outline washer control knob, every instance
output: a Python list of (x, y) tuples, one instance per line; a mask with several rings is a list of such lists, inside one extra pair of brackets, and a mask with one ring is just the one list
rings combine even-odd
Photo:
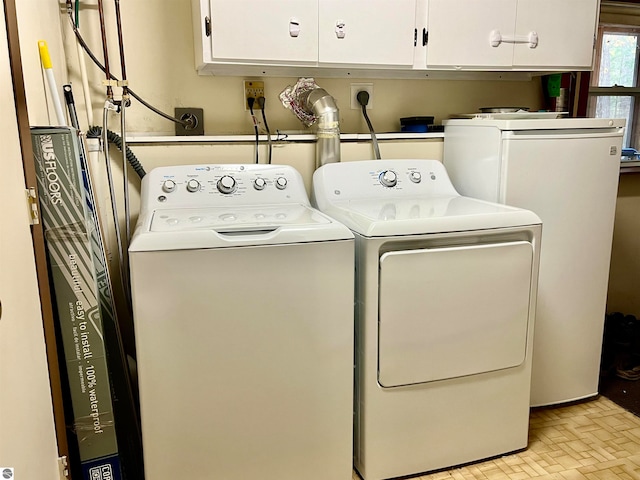
[(176, 185), (175, 181), (168, 179), (163, 182), (162, 186), (162, 190), (166, 193), (170, 193), (176, 190)]
[(390, 170), (385, 170), (387, 171), (382, 171), (379, 176), (380, 183), (384, 186), (387, 187), (394, 187), (397, 183), (397, 177), (396, 173)]
[(266, 186), (266, 181), (262, 178), (256, 178), (254, 181), (254, 187), (255, 189), (260, 191), (264, 189)]
[(420, 172), (416, 171), (414, 171), (410, 173), (410, 180), (414, 183), (420, 183), (421, 181), (421, 176)]
[(284, 190), (287, 186), (287, 182), (286, 178), (282, 177), (278, 177), (276, 180), (275, 184), (277, 189), (282, 190)]
[(198, 180), (194, 179), (189, 179), (186, 185), (187, 190), (192, 193), (197, 192), (200, 188), (200, 183)]
[(225, 175), (220, 178), (217, 183), (217, 188), (220, 193), (225, 194), (229, 194), (233, 193), (236, 189), (236, 182), (234, 178), (228, 175)]

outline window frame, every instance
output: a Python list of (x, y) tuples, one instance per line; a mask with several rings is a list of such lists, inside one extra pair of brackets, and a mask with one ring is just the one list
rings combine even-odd
[[(596, 38), (594, 62), (590, 85), (588, 91), (588, 103), (587, 110), (589, 116), (595, 116), (595, 106), (597, 97), (616, 96), (628, 96), (634, 98), (632, 108), (630, 125), (626, 126), (628, 133), (628, 139), (629, 145), (622, 146), (635, 148), (640, 152), (640, 36), (640, 26), (634, 25), (605, 24), (599, 24)], [(631, 34), (638, 35), (639, 39), (639, 48), (636, 54), (635, 87), (630, 87), (620, 86), (616, 85), (607, 87), (598, 86), (602, 51), (603, 39), (604, 33), (612, 33)]]

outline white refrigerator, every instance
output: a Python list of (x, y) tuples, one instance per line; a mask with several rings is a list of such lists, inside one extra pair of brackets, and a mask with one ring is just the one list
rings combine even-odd
[(537, 308), (534, 332), (531, 406), (552, 405), (591, 397), (597, 394), (614, 220), (624, 120), (614, 119), (572, 119), (538, 118), (533, 115), (495, 116), (445, 120), (444, 163), (453, 182), (460, 194), (531, 210), (538, 214), (543, 221)]

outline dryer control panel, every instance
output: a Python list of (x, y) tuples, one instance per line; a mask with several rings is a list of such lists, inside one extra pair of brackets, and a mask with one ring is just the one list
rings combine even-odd
[(216, 164), (214, 165), (184, 165), (155, 168), (144, 177), (142, 184), (141, 210), (169, 208), (235, 206), (292, 203), (310, 205), (301, 175), (293, 167), (284, 165), (262, 165), (258, 164), (236, 165)]
[(321, 210), (328, 203), (336, 201), (394, 198), (416, 198), (450, 196), (459, 196), (452, 184), (442, 163), (436, 160), (382, 160), (362, 161), (325, 165), (316, 171), (313, 178), (315, 201)]

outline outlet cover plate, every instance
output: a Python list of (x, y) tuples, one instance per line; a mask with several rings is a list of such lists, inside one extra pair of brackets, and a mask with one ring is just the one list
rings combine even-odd
[(350, 103), (351, 109), (361, 110), (361, 106), (357, 100), (357, 94), (361, 91), (367, 91), (369, 94), (369, 101), (367, 106), (367, 110), (371, 110), (373, 107), (373, 83), (350, 83)]
[[(255, 99), (265, 96), (264, 82), (257, 80), (243, 80), (244, 90), (244, 98), (245, 110), (249, 111), (249, 106), (247, 100), (250, 97)], [(260, 110), (261, 106), (256, 102), (254, 102), (253, 107), (254, 110)]]
[(185, 120), (188, 118), (196, 119), (192, 128), (188, 128), (181, 124), (175, 122), (175, 136), (191, 136), (204, 135), (203, 108), (174, 108), (174, 116), (179, 119)]

